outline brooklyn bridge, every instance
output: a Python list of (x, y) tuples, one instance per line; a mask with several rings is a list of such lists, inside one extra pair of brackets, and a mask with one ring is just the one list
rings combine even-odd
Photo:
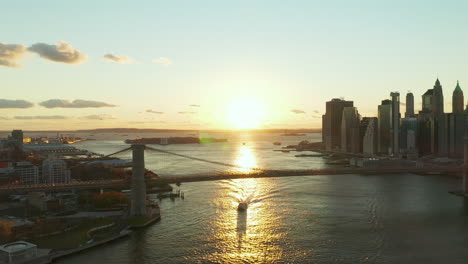
[[(74, 190), (101, 189), (132, 189), (132, 196), (131, 215), (143, 215), (145, 210), (146, 190), (155, 186), (162, 184), (169, 184), (191, 182), (210, 181), (245, 178), (282, 177), (301, 176), (336, 175), (343, 175), (343, 177), (350, 174), (367, 175), (374, 175), (383, 174), (389, 176), (402, 173), (423, 174), (447, 174), (463, 176), (463, 189), (466, 193), (467, 177), (464, 168), (468, 163), (468, 159), (465, 157), (465, 165), (459, 166), (454, 165), (446, 166), (402, 167), (395, 167), (361, 168), (353, 167), (310, 169), (282, 169), (248, 168), (233, 164), (209, 160), (198, 157), (189, 156), (147, 146), (143, 144), (134, 144), (129, 147), (105, 156), (104, 158), (110, 157), (126, 151), (132, 151), (132, 175), (130, 181), (120, 179), (104, 180), (78, 181), (66, 183), (23, 185), (17, 184), (0, 186), (0, 194), (21, 194), (38, 191), (47, 192), (54, 192)], [(158, 152), (206, 163), (242, 169), (247, 172), (241, 173), (226, 172), (205, 174), (192, 174), (172, 176), (159, 176), (145, 179), (145, 150)], [(468, 150), (468, 144), (465, 144), (465, 154)]]

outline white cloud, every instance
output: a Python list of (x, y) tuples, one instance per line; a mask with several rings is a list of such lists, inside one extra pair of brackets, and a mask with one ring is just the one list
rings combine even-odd
[(164, 114), (164, 112), (157, 111), (150, 109), (146, 110), (147, 113), (160, 114)]
[(13, 68), (17, 68), (21, 66), (16, 62), (21, 59), (26, 51), (26, 47), (22, 45), (18, 44), (6, 44), (0, 43), (0, 65)]
[(163, 65), (168, 66), (174, 63), (168, 58), (164, 57), (159, 57), (161, 58), (153, 59), (154, 64), (155, 63), (158, 63)]
[(91, 108), (112, 107), (116, 107), (116, 105), (110, 104), (103, 102), (88, 100), (80, 100), (78, 99), (71, 102), (69, 100), (53, 99), (49, 99), (51, 100), (44, 101), (38, 104), (40, 105), (47, 108)]
[(292, 113), (299, 114), (305, 114), (306, 112), (302, 110), (296, 109), (291, 110)]
[(16, 100), (0, 99), (0, 108), (29, 108), (34, 106), (34, 104), (30, 102), (23, 100)]
[(125, 55), (119, 55), (121, 56), (114, 55), (109, 53), (104, 55), (104, 59), (108, 60), (106, 61), (114, 62), (122, 64), (128, 64), (133, 62), (133, 60), (129, 57)]
[(90, 115), (82, 117), (83, 119), (96, 120), (103, 120), (116, 119), (113, 116), (104, 114), (100, 115), (98, 114), (94, 114), (96, 115)]
[(57, 45), (53, 45), (42, 43), (37, 43), (28, 48), (29, 51), (36, 53), (41, 57), (55, 62), (60, 62), (70, 64), (78, 64), (83, 62), (87, 60), (87, 56), (85, 54), (74, 48), (68, 43), (64, 41), (58, 41)]
[(16, 119), (23, 120), (31, 120), (36, 119), (45, 120), (62, 119), (67, 119), (67, 117), (59, 115), (53, 115), (49, 116), (17, 116), (13, 117)]

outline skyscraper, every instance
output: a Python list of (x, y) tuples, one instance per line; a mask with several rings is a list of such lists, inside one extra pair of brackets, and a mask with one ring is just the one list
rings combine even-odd
[[(378, 144), (377, 139), (377, 125), (378, 121), (376, 117), (366, 118), (367, 127), (363, 138), (362, 141), (363, 154), (367, 156), (373, 156), (378, 152), (377, 148)], [(361, 124), (363, 123), (365, 122), (361, 122)]]
[(392, 106), (392, 102), (389, 100), (383, 100), (381, 104), (378, 107), (378, 124), (377, 128), (378, 140), (378, 152), (381, 153), (388, 154), (391, 146), (391, 136)]
[(464, 97), (463, 92), (460, 87), (458, 80), (457, 83), (455, 90), (453, 91), (452, 102), (452, 112), (455, 113), (463, 113), (464, 109)]
[(343, 110), (344, 107), (353, 107), (353, 101), (346, 101), (342, 99), (336, 99), (336, 98), (326, 103), (326, 112), (322, 119), (323, 139), (326, 150), (330, 151), (335, 150), (341, 148), (341, 130)]
[(439, 79), (437, 79), (434, 86), (433, 91), (433, 102), (432, 100), (433, 107), (432, 111), (433, 109), (434, 116), (438, 116), (444, 113), (444, 103), (442, 87), (440, 83)]
[(406, 96), (406, 108), (405, 117), (408, 118), (413, 117), (415, 116), (414, 109), (414, 97), (412, 93), (410, 92), (408, 92)]
[(393, 92), (389, 95), (391, 95), (392, 101), (392, 114), (391, 129), (392, 133), (391, 150), (393, 155), (397, 155), (399, 152), (399, 147), (400, 141), (399, 143), (400, 123), (400, 106), (399, 93), (397, 92)]
[(428, 89), (422, 96), (422, 112), (429, 113), (431, 113), (432, 115), (433, 105), (433, 89)]
[(344, 107), (342, 116), (341, 137), (341, 151), (344, 152), (354, 153), (358, 153), (360, 149), (359, 144), (360, 146), (359, 134), (360, 116), (358, 112), (356, 107)]

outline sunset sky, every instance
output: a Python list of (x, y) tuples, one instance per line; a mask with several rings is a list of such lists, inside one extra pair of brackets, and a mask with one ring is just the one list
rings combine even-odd
[(391, 91), (400, 91), (402, 100), (409, 89), (415, 94), (416, 110), (420, 109), (421, 95), (439, 78), (444, 89), (445, 100), (449, 106), (452, 93), (458, 79), (462, 88), (468, 87), (468, 9), (465, 1), (240, 1), (10, 1), (1, 5), (0, 48), (0, 131), (16, 128), (44, 130), (51, 129), (65, 130), (114, 127), (202, 129), (249, 128), (320, 128), (326, 100), (337, 97), (353, 100), (362, 116), (375, 116), (379, 102), (388, 98)]

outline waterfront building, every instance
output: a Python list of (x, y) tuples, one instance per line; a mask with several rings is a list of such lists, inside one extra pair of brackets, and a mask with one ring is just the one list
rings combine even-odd
[(413, 156), (416, 154), (417, 150), (417, 137), (416, 139), (418, 132), (418, 119), (414, 117), (409, 117), (411, 118), (402, 118), (401, 121), (401, 137), (400, 144), (401, 152), (408, 154), (412, 154)]
[(465, 131), (466, 121), (466, 115), (463, 113), (451, 113), (447, 115), (447, 129), (448, 151), (448, 156), (456, 158), (460, 158), (463, 157), (463, 148)]
[(432, 113), (433, 105), (433, 89), (428, 89), (422, 96), (422, 111)]
[(453, 93), (452, 100), (452, 112), (455, 113), (463, 113), (464, 111), (464, 96), (458, 81), (455, 89)]
[(70, 181), (70, 171), (67, 167), (66, 162), (63, 160), (56, 159), (56, 158), (52, 156), (45, 160), (43, 161), (42, 168), (42, 177), (44, 182), (47, 183), (69, 183)]
[(399, 147), (400, 143), (399, 139), (400, 127), (400, 106), (399, 93), (397, 92), (392, 92), (390, 95), (392, 99), (392, 114), (391, 129), (392, 133), (391, 148), (391, 152), (394, 156), (399, 154)]
[(23, 184), (38, 184), (39, 182), (39, 168), (31, 163), (31, 162), (24, 161), (22, 162), (16, 162), (12, 164), (14, 169), (14, 172), (19, 179), (22, 185)]
[(377, 133), (378, 119), (375, 117), (370, 117), (368, 118), (362, 119), (367, 121), (363, 122), (360, 123), (367, 123), (367, 127), (366, 127), (362, 142), (363, 154), (367, 156), (373, 156), (377, 154), (378, 148), (378, 138)]
[(37, 256), (37, 245), (24, 241), (16, 241), (16, 242), (5, 244), (0, 246), (0, 261), (3, 263), (22, 263), (29, 262)]
[(443, 92), (442, 87), (438, 78), (437, 77), (433, 90), (433, 98), (432, 102), (433, 106), (433, 112), (434, 116), (438, 116), (444, 114), (444, 103)]
[(329, 151), (336, 150), (341, 148), (341, 129), (343, 110), (344, 107), (353, 107), (353, 101), (346, 101), (342, 99), (336, 99), (326, 102), (326, 112), (322, 119), (322, 123), (323, 133), (322, 137), (326, 150)]
[(408, 92), (406, 96), (406, 105), (405, 118), (410, 118), (415, 116), (414, 107), (414, 95), (410, 92)]
[(341, 151), (343, 152), (358, 153), (360, 148), (359, 132), (360, 116), (358, 112), (356, 107), (344, 107), (342, 116), (341, 137)]
[(391, 125), (392, 117), (391, 119), (392, 113), (392, 102), (389, 100), (383, 100), (378, 107), (378, 153), (388, 154), (391, 146)]

